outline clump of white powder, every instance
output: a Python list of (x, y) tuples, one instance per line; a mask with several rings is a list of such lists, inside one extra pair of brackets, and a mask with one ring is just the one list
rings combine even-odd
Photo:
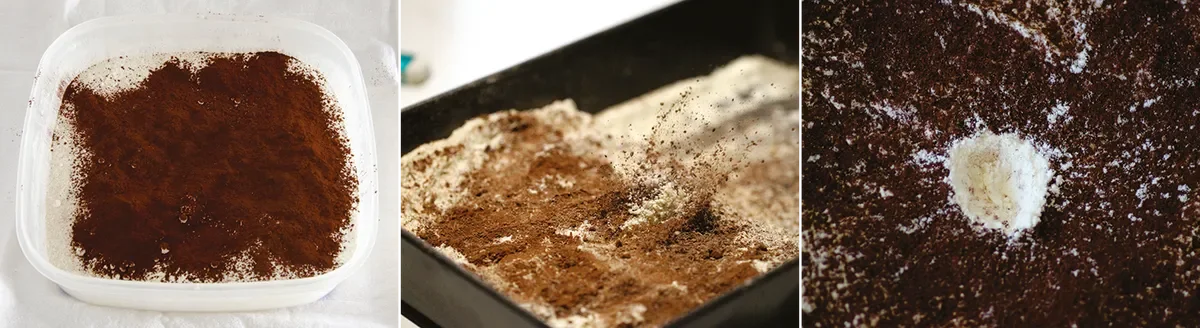
[(660, 187), (655, 196), (631, 207), (629, 213), (635, 216), (622, 224), (621, 228), (626, 229), (633, 226), (647, 222), (652, 223), (658, 223), (674, 217), (682, 215), (685, 205), (689, 198), (687, 194), (675, 186), (674, 182), (668, 182)]
[(1014, 133), (996, 134), (985, 130), (975, 136), (956, 141), (950, 148), (946, 165), (949, 169), (949, 180), (954, 192), (953, 200), (968, 218), (986, 228), (1001, 230), (1010, 236), (1014, 236), (1024, 229), (1032, 228), (1038, 223), (1053, 174), (1045, 157), (1037, 151), (1029, 141), (1022, 139)]

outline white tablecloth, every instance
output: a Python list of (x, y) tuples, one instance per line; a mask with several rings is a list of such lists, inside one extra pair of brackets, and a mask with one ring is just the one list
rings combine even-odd
[[(14, 228), (13, 196), (16, 191), (17, 161), (26, 105), (37, 65), (43, 51), (69, 24), (64, 12), (64, 5), (57, 1), (27, 0), (0, 0), (0, 136), (0, 327), (395, 327), (400, 321), (400, 255), (400, 221), (400, 207), (393, 199), (398, 199), (398, 160), (400, 148), (396, 126), (400, 117), (396, 88), (378, 88), (370, 90), (379, 154), (379, 196), (382, 203), (378, 240), (369, 261), (327, 297), (317, 302), (288, 309), (227, 314), (181, 314), (108, 308), (83, 303), (69, 296), (31, 267), (20, 250)], [(98, 7), (111, 6), (119, 1), (85, 1)], [(172, 1), (172, 5), (193, 4), (198, 1)]]

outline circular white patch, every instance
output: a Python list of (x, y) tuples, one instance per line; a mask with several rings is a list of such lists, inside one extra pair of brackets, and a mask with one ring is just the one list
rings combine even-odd
[(986, 130), (974, 136), (954, 142), (950, 148), (946, 165), (949, 169), (949, 180), (954, 193), (953, 200), (967, 217), (987, 228), (1001, 230), (1010, 236), (1015, 236), (1022, 230), (1034, 227), (1039, 221), (1047, 192), (1047, 187), (1053, 175), (1044, 156), (1035, 149), (1030, 142), (1022, 139), (1013, 133), (997, 135)]

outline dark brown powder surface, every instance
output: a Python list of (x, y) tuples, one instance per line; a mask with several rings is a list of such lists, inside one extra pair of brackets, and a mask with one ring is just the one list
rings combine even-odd
[[(804, 326), (811, 327), (876, 326), (995, 326), (1006, 327), (1191, 326), (1200, 320), (1200, 263), (1194, 189), (1200, 186), (1198, 160), (1200, 109), (1198, 37), (1200, 13), (1194, 4), (1152, 1), (1089, 1), (1066, 5), (1037, 1), (995, 2), (876, 1), (804, 2), (803, 18), (803, 145)], [(951, 190), (943, 180), (948, 173), (940, 161), (950, 143), (985, 128), (999, 133), (1014, 132), (1035, 143), (1058, 176), (1038, 226), (1014, 240), (972, 227), (950, 200)]]
[(347, 142), (337, 129), (342, 116), (325, 95), (314, 73), (292, 68), (295, 59), (272, 51), (250, 54), (211, 54), (207, 66), (193, 72), (184, 61), (173, 60), (152, 71), (138, 87), (106, 96), (77, 80), (65, 90), (63, 116), (75, 128), (80, 160), (76, 165), (79, 206), (72, 227), (71, 240), (85, 269), (101, 276), (143, 281), (160, 272), (166, 281), (268, 280), (277, 277), (308, 277), (334, 269), (355, 202), (356, 178), (350, 166)]
[[(683, 206), (681, 214), (662, 221), (621, 227), (631, 217), (630, 208), (652, 196), (661, 185), (623, 177), (613, 170), (612, 161), (596, 149), (609, 144), (603, 140), (565, 136), (561, 126), (541, 119), (529, 112), (506, 112), (492, 115), (484, 129), (498, 128), (506, 139), (499, 147), (486, 147), (487, 163), (512, 163), (504, 166), (487, 165), (471, 172), (459, 190), (466, 198), (451, 208), (436, 214), (416, 235), (433, 245), (451, 247), (464, 255), (468, 267), (520, 303), (546, 304), (552, 312), (539, 314), (545, 319), (596, 314), (610, 325), (643, 326), (662, 325), (706, 301), (737, 286), (758, 275), (751, 261), (771, 258), (766, 245), (734, 241), (746, 226), (738, 221), (726, 219), (725, 209), (711, 202), (712, 194), (724, 175), (700, 168), (684, 169), (653, 153), (644, 165), (648, 174), (651, 167), (676, 166), (674, 181), (694, 181), (682, 188), (699, 197)], [(430, 167), (428, 160), (418, 160), (405, 169), (418, 175)], [(448, 146), (434, 156), (447, 157), (474, 150)], [(632, 311), (635, 304), (644, 307), (644, 311)], [(424, 209), (437, 208), (429, 202)], [(405, 185), (406, 190), (422, 187)]]

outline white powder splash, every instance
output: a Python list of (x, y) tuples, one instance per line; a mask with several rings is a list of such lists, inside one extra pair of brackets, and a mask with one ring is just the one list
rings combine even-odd
[(975, 136), (957, 141), (951, 146), (946, 164), (949, 171), (949, 180), (954, 192), (953, 200), (967, 217), (989, 229), (998, 229), (1012, 237), (1021, 231), (1033, 227), (1039, 222), (1042, 209), (1046, 201), (1047, 187), (1053, 176), (1046, 158), (1036, 150), (1032, 144), (1013, 133), (997, 135), (987, 129)]
[(633, 226), (647, 222), (652, 223), (658, 223), (664, 221), (669, 218), (676, 217), (682, 214), (684, 206), (689, 198), (687, 194), (676, 187), (673, 182), (668, 182), (660, 187), (657, 194), (653, 197), (631, 207), (629, 213), (635, 216), (622, 224), (621, 228), (626, 229)]

